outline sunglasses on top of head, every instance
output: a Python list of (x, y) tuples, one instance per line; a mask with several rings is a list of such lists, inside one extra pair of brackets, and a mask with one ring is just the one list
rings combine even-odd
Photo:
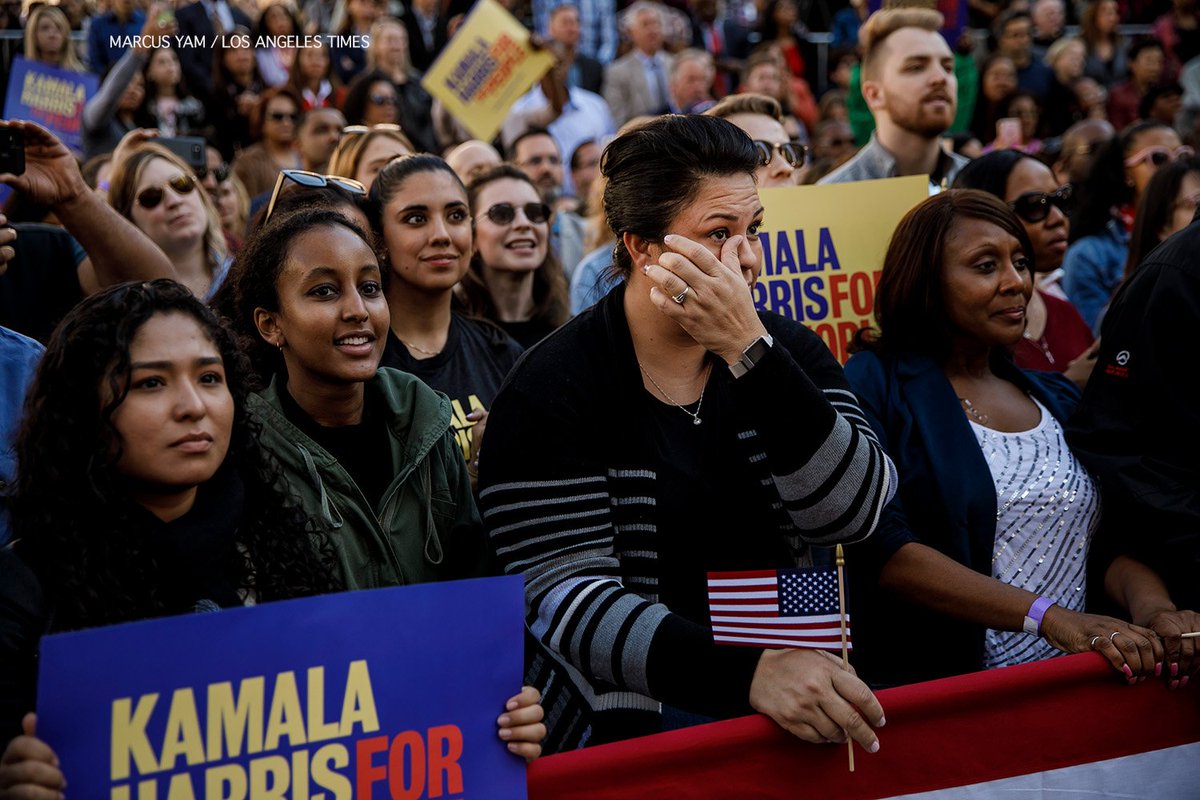
[(148, 187), (137, 194), (135, 199), (138, 205), (147, 210), (151, 210), (158, 206), (164, 198), (166, 188), (172, 189), (177, 195), (182, 196), (189, 194), (195, 189), (195, 180), (193, 176), (181, 174), (167, 181), (161, 186)]
[(496, 225), (507, 225), (512, 223), (516, 216), (516, 212), (518, 208), (522, 209), (529, 222), (533, 224), (545, 223), (550, 218), (551, 210), (547, 204), (538, 202), (532, 202), (519, 206), (509, 203), (499, 203), (492, 206), (484, 213)]
[(280, 172), (268, 204), (266, 213), (263, 218), (264, 226), (270, 219), (284, 183), (289, 180), (305, 188), (322, 188), (333, 185), (353, 195), (363, 197), (367, 195), (366, 187), (359, 181), (332, 175), (323, 175), (303, 170), (285, 169)]
[(809, 147), (800, 142), (794, 141), (779, 143), (773, 143), (762, 140), (752, 140), (759, 156), (761, 165), (766, 166), (771, 162), (775, 151), (779, 152), (786, 162), (794, 168), (801, 168), (806, 163)]
[(1051, 206), (1056, 207), (1066, 215), (1070, 210), (1073, 193), (1072, 187), (1068, 184), (1052, 193), (1040, 192), (1026, 192), (1007, 205), (1023, 220), (1029, 223), (1037, 223), (1045, 220), (1049, 215)]
[(1190, 157), (1195, 154), (1194, 148), (1185, 145), (1173, 150), (1163, 146), (1151, 146), (1144, 148), (1125, 160), (1125, 166), (1131, 168), (1149, 160), (1154, 167), (1160, 167), (1173, 160)]

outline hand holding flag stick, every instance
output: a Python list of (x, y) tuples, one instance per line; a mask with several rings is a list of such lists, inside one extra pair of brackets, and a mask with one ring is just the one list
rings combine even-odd
[[(838, 593), (841, 641), (841, 654), (843, 666), (848, 668), (847, 626), (844, 585), (844, 554), (842, 544), (837, 544), (836, 549), (836, 558)], [(855, 772), (853, 740), (847, 732), (848, 755), (850, 772)]]

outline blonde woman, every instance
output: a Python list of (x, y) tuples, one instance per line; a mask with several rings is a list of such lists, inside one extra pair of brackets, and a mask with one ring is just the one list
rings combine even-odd
[(29, 15), (25, 28), (24, 51), (26, 59), (77, 73), (83, 73), (87, 71), (76, 53), (71, 41), (71, 31), (69, 22), (64, 12), (56, 6), (40, 5), (35, 7)]
[(131, 221), (163, 251), (174, 265), (177, 280), (206, 302), (213, 296), (223, 280), (230, 263), (227, 245), (216, 208), (188, 165), (160, 145), (146, 144), (131, 152), (129, 156), (115, 166), (110, 180), (109, 203), (114, 209)]
[(433, 129), (432, 108), (433, 100), (420, 84), (421, 74), (411, 63), (408, 32), (404, 26), (394, 18), (384, 16), (372, 25), (370, 36), (370, 45), (367, 51), (367, 72), (377, 71), (387, 76), (395, 88), (399, 121), (418, 150), (435, 154), (439, 152)]
[(398, 125), (385, 124), (372, 126), (355, 125), (344, 129), (342, 137), (330, 160), (329, 174), (360, 181), (369, 192), (375, 178), (383, 167), (395, 158), (416, 152), (413, 144)]

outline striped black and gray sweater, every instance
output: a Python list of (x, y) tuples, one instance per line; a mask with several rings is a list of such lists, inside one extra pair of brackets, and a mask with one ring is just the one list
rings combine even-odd
[(678, 499), (659, 495), (663, 479), (653, 413), (643, 413), (649, 396), (644, 389), (623, 308), (624, 288), (620, 288), (527, 353), (513, 370), (492, 407), (480, 472), (480, 503), (498, 561), (507, 574), (525, 575), (527, 626), (538, 644), (526, 677), (543, 691), (552, 751), (657, 731), (660, 703), (716, 718), (751, 713), (747, 695), (761, 650), (714, 645), (703, 599), (705, 570), (785, 568), (803, 561), (808, 546), (860, 540), (872, 532), (896, 484), (894, 469), (864, 417), (837, 364), (820, 338), (799, 324), (773, 314), (760, 315), (776, 345), (750, 373), (736, 381), (722, 365), (712, 371), (703, 402), (703, 424), (714, 445), (704, 455), (716, 489), (689, 493), (687, 530), (680, 530)]

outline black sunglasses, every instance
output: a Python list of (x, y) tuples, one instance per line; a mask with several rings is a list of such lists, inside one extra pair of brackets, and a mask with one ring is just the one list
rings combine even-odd
[(1056, 207), (1066, 215), (1070, 210), (1073, 192), (1072, 187), (1068, 183), (1053, 193), (1037, 192), (1029, 192), (1023, 194), (1007, 205), (1023, 220), (1029, 223), (1037, 223), (1045, 220), (1049, 216), (1051, 206)]
[(765, 166), (770, 163), (776, 150), (780, 153), (784, 160), (794, 168), (801, 168), (806, 161), (809, 147), (797, 141), (781, 143), (773, 143), (762, 140), (752, 140), (759, 155), (761, 165)]
[(522, 209), (529, 222), (533, 224), (545, 223), (550, 218), (551, 210), (547, 204), (538, 202), (532, 202), (519, 206), (509, 203), (500, 203), (492, 206), (484, 213), (490, 220), (499, 225), (507, 225), (513, 222), (518, 208)]
[(333, 175), (323, 175), (303, 170), (286, 169), (280, 171), (268, 204), (267, 210), (263, 220), (263, 225), (270, 219), (285, 180), (289, 180), (305, 188), (323, 188), (331, 185), (342, 189), (353, 195), (366, 197), (367, 193), (366, 188), (361, 182)]
[(227, 180), (231, 172), (230, 164), (223, 163), (211, 169), (206, 165), (196, 169), (198, 179), (202, 181), (205, 180), (211, 171), (217, 183), (222, 183)]
[(166, 187), (171, 188), (176, 194), (181, 196), (189, 194), (195, 189), (195, 179), (190, 175), (179, 175), (167, 181), (163, 186), (149, 187), (136, 195), (136, 201), (143, 209), (150, 210), (156, 207), (162, 202)]
[(299, 118), (299, 113), (279, 112), (269, 112), (267, 115), (268, 119), (275, 122), (280, 122), (289, 121), (295, 124)]
[(394, 95), (380, 94), (371, 94), (368, 98), (371, 103), (375, 105), (398, 105), (398, 100)]

